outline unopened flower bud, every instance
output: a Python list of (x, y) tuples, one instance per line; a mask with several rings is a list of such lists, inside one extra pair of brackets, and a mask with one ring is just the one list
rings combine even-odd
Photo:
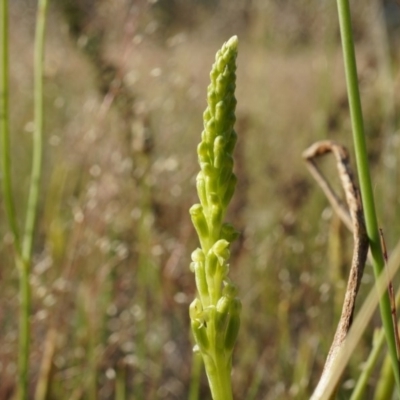
[(226, 146), (226, 152), (230, 154), (232, 154), (237, 141), (237, 134), (235, 130), (232, 130), (227, 143)]
[(240, 326), (240, 316), (241, 304), (238, 299), (233, 299), (231, 303), (230, 315), (226, 331), (225, 338), (225, 349), (228, 351), (232, 351), (237, 338)]
[(196, 320), (191, 320), (191, 329), (197, 345), (202, 353), (207, 353), (209, 346), (209, 341), (207, 336), (207, 332), (205, 326), (198, 321)]
[(189, 213), (190, 211), (192, 221), (198, 235), (201, 241), (206, 240), (209, 234), (208, 226), (207, 223), (206, 219), (204, 215), (203, 208), (201, 204), (195, 204), (190, 208)]
[(220, 227), (222, 223), (223, 214), (223, 210), (222, 205), (218, 204), (219, 205), (212, 205), (211, 208), (211, 225), (214, 227)]
[(196, 186), (198, 195), (202, 206), (205, 207), (208, 205), (207, 197), (205, 180), (204, 175), (202, 171), (200, 171), (197, 176), (196, 179)]
[(225, 326), (229, 316), (230, 300), (226, 296), (222, 296), (218, 301), (216, 308), (216, 329), (221, 332), (225, 330)]
[(205, 256), (203, 250), (199, 248), (198, 248), (192, 252), (191, 257), (192, 261), (197, 262), (204, 262), (205, 260)]
[(208, 151), (208, 145), (206, 142), (202, 141), (197, 147), (197, 151), (199, 162), (200, 164), (205, 163), (209, 163), (210, 161)]
[(222, 202), (223, 206), (227, 207), (232, 197), (236, 187), (237, 179), (235, 175), (233, 173), (230, 178), (230, 180), (225, 192), (221, 200), (222, 200)]
[(217, 257), (220, 264), (222, 264), (227, 261), (230, 255), (229, 246), (229, 242), (223, 239), (222, 239), (220, 240), (219, 240), (213, 245), (212, 250)]
[(218, 262), (218, 258), (214, 252), (211, 248), (207, 255), (205, 263), (206, 273), (206, 274), (211, 276), (212, 277), (214, 276), (216, 271)]

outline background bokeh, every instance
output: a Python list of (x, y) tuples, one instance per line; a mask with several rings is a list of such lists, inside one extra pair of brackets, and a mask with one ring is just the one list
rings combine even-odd
[[(49, 381), (49, 399), (188, 399), (193, 374), (193, 353), (189, 327), (188, 306), (195, 296), (194, 278), (189, 269), (190, 253), (199, 245), (187, 211), (196, 200), (195, 177), (198, 170), (196, 148), (200, 138), (209, 74), (216, 50), (235, 33), (239, 37), (236, 129), (240, 137), (235, 152), (235, 168), (239, 181), (228, 218), (242, 233), (232, 250), (231, 275), (243, 301), (242, 324), (234, 356), (233, 382), (235, 399), (308, 399), (318, 379), (336, 327), (352, 252), (352, 237), (337, 219), (306, 169), (300, 153), (312, 142), (329, 137), (353, 149), (335, 0), (328, 0), (59, 0), (50, 2), (45, 61), (45, 130), (44, 173), (31, 279), (33, 301), (30, 381), (32, 397), (38, 380)], [(390, 250), (400, 238), (399, 158), (400, 134), (400, 7), (397, 1), (351, 2), (366, 131), (379, 219)], [(31, 161), (32, 107), (32, 67), (36, 4), (34, 0), (10, 0), (11, 125), (13, 185), (20, 224), (24, 219)], [(10, 236), (0, 196), (0, 399), (12, 399), (15, 387), (18, 329), (18, 273), (14, 266)], [(374, 328), (381, 324), (377, 314), (351, 361), (339, 392), (346, 399), (370, 350)], [(359, 299), (372, 287), (373, 272), (367, 265)], [(202, 374), (199, 399), (210, 399), (207, 381)], [(334, 162), (326, 162), (325, 170), (335, 180)], [(369, 396), (373, 397), (375, 380), (370, 381)], [(51, 367), (43, 376), (43, 365)]]

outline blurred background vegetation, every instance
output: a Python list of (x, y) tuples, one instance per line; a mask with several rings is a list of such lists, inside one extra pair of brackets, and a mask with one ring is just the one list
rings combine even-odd
[[(190, 254), (198, 245), (187, 209), (196, 202), (195, 177), (197, 170), (196, 148), (202, 129), (202, 114), (206, 106), (206, 89), (215, 52), (233, 33), (239, 35), (236, 129), (240, 138), (235, 152), (238, 187), (228, 218), (242, 233), (232, 252), (231, 277), (238, 285), (243, 304), (242, 324), (234, 357), (233, 385), (236, 399), (307, 399), (316, 384), (336, 327), (352, 252), (352, 240), (307, 172), (300, 155), (313, 141), (329, 138), (351, 147), (351, 134), (335, 1), (321, 0), (61, 0), (50, 1), (45, 68), (45, 130), (46, 138), (43, 183), (31, 281), (33, 296), (30, 384), (32, 396), (39, 381), (48, 386), (48, 399), (188, 399), (192, 370), (192, 345), (189, 329), (188, 306), (195, 296), (194, 277), (189, 269)], [(395, 1), (352, 2), (362, 100), (378, 213), (390, 250), (400, 238), (399, 158), (400, 134), (400, 5)], [(13, 176), (18, 211), (25, 210), (31, 158), (32, 108), (32, 63), (36, 0), (14, 0), (10, 2), (11, 120)], [(13, 263), (12, 245), (0, 197), (0, 399), (12, 399), (15, 388), (17, 343), (18, 275)], [(346, 399), (372, 346), (373, 330), (381, 324), (377, 314), (351, 361), (339, 392)], [(359, 302), (373, 283), (372, 267), (366, 266)], [(202, 376), (199, 399), (210, 399), (207, 381)], [(377, 369), (369, 386), (371, 399), (380, 373)], [(334, 163), (326, 163), (326, 169), (334, 176)]]

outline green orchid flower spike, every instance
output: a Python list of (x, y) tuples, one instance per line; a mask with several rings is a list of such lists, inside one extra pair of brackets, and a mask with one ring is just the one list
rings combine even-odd
[(199, 351), (203, 358), (213, 399), (218, 400), (232, 400), (231, 376), (231, 365), (233, 348), (239, 331), (241, 302), (236, 296), (238, 290), (228, 277), (230, 252), (229, 247), (239, 234), (231, 225), (223, 222), (226, 211), (235, 189), (237, 179), (233, 172), (233, 159), (232, 154), (238, 137), (234, 129), (236, 100), (235, 96), (236, 66), (238, 39), (234, 36), (222, 46), (218, 52), (210, 74), (211, 82), (208, 88), (207, 98), (208, 106), (203, 114), (204, 128), (197, 150), (199, 163), (201, 169), (197, 176), (197, 188), (200, 204), (193, 205), (190, 210), (192, 221), (199, 237), (201, 248), (196, 249), (192, 254), (191, 269), (195, 275), (198, 296), (190, 306), (191, 327), (196, 342), (195, 351)]

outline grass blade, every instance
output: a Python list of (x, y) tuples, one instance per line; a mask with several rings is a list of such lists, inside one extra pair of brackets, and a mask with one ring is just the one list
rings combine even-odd
[[(340, 29), (341, 34), (348, 94), (356, 159), (365, 216), (366, 227), (370, 243), (370, 247), (373, 261), (373, 267), (376, 281), (384, 269), (384, 261), (381, 247), (371, 181), (364, 129), (362, 111), (359, 90), (353, 37), (352, 32), (350, 7), (348, 0), (337, 0)], [(397, 357), (396, 346), (393, 327), (390, 303), (388, 294), (384, 293), (380, 300), (380, 312), (392, 362), (397, 387), (400, 394), (400, 371)]]
[(35, 223), (37, 213), (42, 165), (43, 129), (43, 120), (44, 116), (43, 107), (43, 66), (44, 50), (45, 28), (47, 5), (47, 0), (39, 0), (37, 12), (35, 39), (34, 64), (34, 116), (35, 128), (33, 136), (33, 151), (31, 175), (30, 187), (29, 191), (25, 227), (21, 252), (21, 257), (18, 257), (17, 262), (19, 266), (20, 278), (20, 307), (19, 350), (19, 399), (24, 400), (28, 398), (28, 379), (29, 363), (30, 341), (30, 323), (29, 323), (31, 304), (31, 290), (29, 280)]
[(8, 42), (9, 38), (8, 33), (8, 0), (1, 0), (0, 9), (0, 21), (1, 41), (0, 56), (1, 58), (0, 67), (0, 133), (2, 179), (2, 187), (6, 214), (11, 231), (13, 235), (14, 244), (17, 254), (20, 252), (19, 236), (15, 210), (15, 205), (12, 193), (11, 164), (10, 147), (9, 124), (9, 55)]

